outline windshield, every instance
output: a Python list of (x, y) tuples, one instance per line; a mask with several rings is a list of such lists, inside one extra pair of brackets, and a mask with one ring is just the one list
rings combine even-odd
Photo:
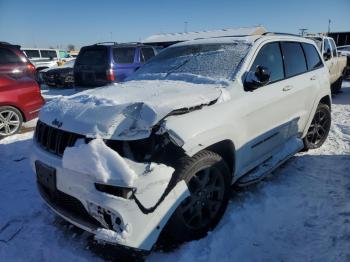
[(247, 53), (251, 45), (244, 42), (235, 42), (233, 43), (228, 43), (202, 44), (171, 47), (164, 50), (148, 62), (131, 76), (127, 80), (158, 79), (173, 79), (177, 76), (185, 81), (184, 76), (189, 76), (192, 81), (194, 76), (216, 80), (228, 80), (232, 77), (238, 66)]

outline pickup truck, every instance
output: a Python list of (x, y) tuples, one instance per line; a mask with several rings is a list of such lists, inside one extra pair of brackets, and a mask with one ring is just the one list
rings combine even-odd
[(331, 90), (333, 94), (338, 93), (341, 89), (343, 77), (345, 73), (347, 64), (347, 57), (339, 54), (335, 43), (333, 38), (325, 36), (309, 36), (309, 38), (315, 41), (322, 55), (326, 65), (328, 67), (330, 76)]

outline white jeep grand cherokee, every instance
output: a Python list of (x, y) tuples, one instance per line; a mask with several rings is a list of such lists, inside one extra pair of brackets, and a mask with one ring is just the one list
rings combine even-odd
[(331, 122), (330, 108), (331, 104), (330, 85), (328, 72), (314, 42), (300, 37), (274, 34), (266, 34), (246, 37), (229, 37), (195, 40), (178, 44), (166, 49), (143, 66), (126, 82), (83, 92), (76, 95), (47, 103), (41, 111), (35, 134), (32, 161), (36, 172), (39, 191), (47, 204), (59, 215), (73, 224), (94, 234), (96, 239), (141, 250), (150, 250), (162, 232), (173, 241), (181, 242), (202, 237), (218, 223), (228, 205), (230, 186), (234, 184), (242, 186), (258, 181), (298, 151), (320, 147), (327, 138)]

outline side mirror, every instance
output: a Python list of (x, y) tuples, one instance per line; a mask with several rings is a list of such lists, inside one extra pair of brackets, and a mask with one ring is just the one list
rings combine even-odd
[(331, 57), (331, 51), (329, 47), (323, 55), (324, 60), (326, 61), (330, 59)]
[(257, 66), (255, 70), (256, 71), (248, 71), (244, 85), (244, 86), (247, 91), (252, 91), (258, 88), (267, 84), (270, 80), (270, 76), (271, 74), (267, 67), (261, 66)]

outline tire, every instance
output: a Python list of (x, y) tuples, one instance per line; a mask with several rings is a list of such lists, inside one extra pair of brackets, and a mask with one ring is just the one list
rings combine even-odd
[(306, 135), (303, 140), (304, 144), (304, 150), (313, 149), (320, 148), (327, 138), (330, 130), (331, 124), (331, 112), (329, 106), (325, 104), (319, 104), (316, 110), (314, 117)]
[(13, 107), (9, 106), (1, 106), (0, 109), (0, 138), (2, 138), (15, 134), (19, 132), (22, 126), (23, 122), (23, 118), (21, 112), (17, 109)]
[(162, 234), (172, 243), (180, 243), (201, 238), (205, 236), (209, 230), (213, 229), (220, 220), (227, 207), (230, 193), (231, 177), (230, 171), (221, 156), (211, 151), (203, 150), (191, 158), (187, 157), (181, 160), (175, 171), (179, 180), (185, 180), (192, 195), (187, 197), (177, 208), (168, 222)]
[(343, 77), (341, 76), (336, 82), (335, 81), (331, 87), (331, 90), (332, 94), (336, 94), (340, 93), (340, 92), (342, 85)]

